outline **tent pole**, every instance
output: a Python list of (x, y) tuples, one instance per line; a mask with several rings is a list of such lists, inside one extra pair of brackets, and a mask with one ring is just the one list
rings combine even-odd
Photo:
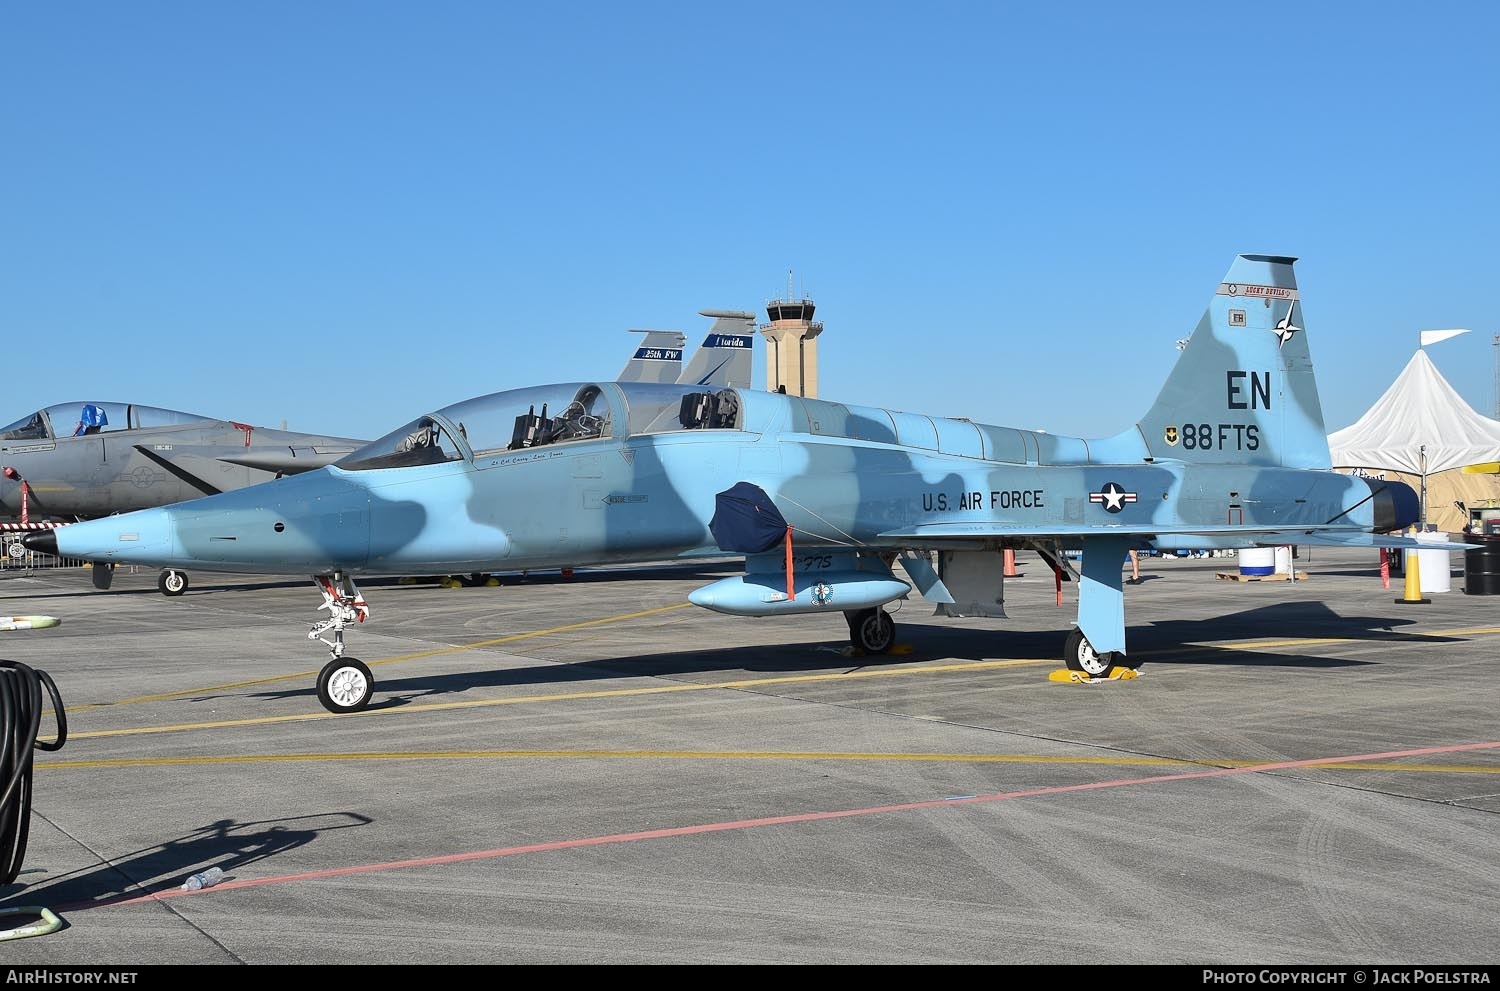
[(1420, 515), (1422, 532), (1426, 532), (1427, 516), (1427, 462), (1425, 450), (1425, 445), (1421, 445), (1420, 450), (1421, 483), (1420, 504)]

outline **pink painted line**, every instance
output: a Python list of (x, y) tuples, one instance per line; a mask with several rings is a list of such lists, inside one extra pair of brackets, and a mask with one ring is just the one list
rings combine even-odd
[(337, 868), (221, 883), (211, 888), (194, 891), (168, 889), (152, 893), (61, 906), (56, 911), (79, 911), (96, 908), (153, 902), (226, 891), (416, 867), (423, 867), (690, 835), (965, 805), (1148, 784), (1158, 784), (1306, 767), (1500, 748), (1500, 740), (1366, 754), (1279, 762), (1087, 783), (854, 809), (817, 812), (633, 832)]

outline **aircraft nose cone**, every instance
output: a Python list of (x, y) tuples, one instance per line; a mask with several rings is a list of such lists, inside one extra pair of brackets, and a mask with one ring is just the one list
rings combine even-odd
[(58, 545), (55, 531), (50, 530), (35, 531), (24, 534), (19, 542), (28, 550), (54, 555), (58, 555)]

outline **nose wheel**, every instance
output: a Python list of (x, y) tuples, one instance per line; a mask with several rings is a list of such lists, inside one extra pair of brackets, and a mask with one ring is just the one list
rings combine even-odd
[(319, 673), (317, 681), (317, 695), (321, 704), (331, 712), (338, 714), (357, 712), (367, 707), (373, 694), (373, 677), (368, 666), (358, 659), (350, 657), (340, 657), (329, 661)]
[(184, 594), (189, 584), (188, 576), (184, 572), (171, 569), (161, 571), (157, 584), (162, 595), (175, 597)]

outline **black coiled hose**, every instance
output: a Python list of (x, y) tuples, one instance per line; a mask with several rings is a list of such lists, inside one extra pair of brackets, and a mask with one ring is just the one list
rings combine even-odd
[[(29, 833), (34, 749), (57, 751), (66, 740), (66, 717), (56, 685), (45, 672), (35, 670), (20, 662), (0, 660), (0, 781), (5, 784), (0, 796), (0, 857), (0, 884), (12, 883), (21, 871)], [(43, 686), (51, 696), (58, 729), (53, 742), (37, 741), (43, 709)]]

